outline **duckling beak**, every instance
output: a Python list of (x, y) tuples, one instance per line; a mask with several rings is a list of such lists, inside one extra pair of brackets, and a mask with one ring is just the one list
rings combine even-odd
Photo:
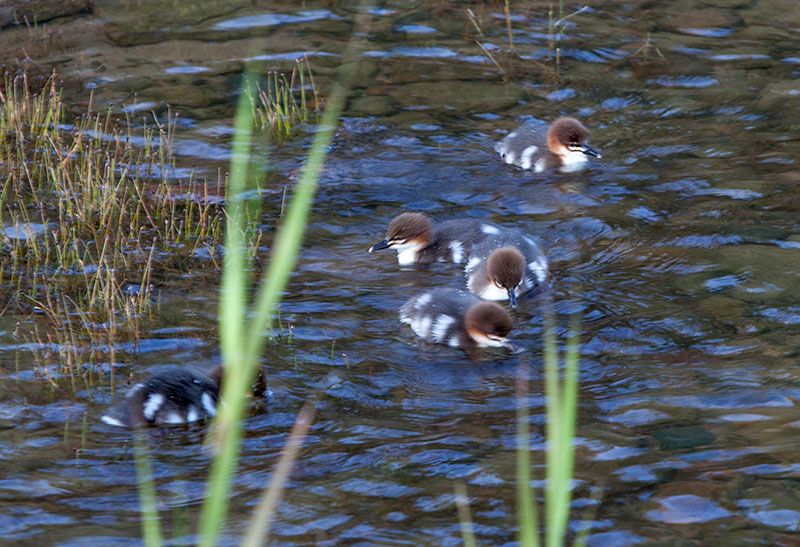
[(385, 249), (390, 247), (389, 239), (385, 239), (374, 245), (368, 249), (368, 252), (371, 253), (378, 250)]
[(517, 301), (515, 293), (515, 288), (511, 288), (507, 290), (509, 298), (510, 303), (510, 307), (515, 308), (517, 305)]
[(602, 157), (599, 151), (596, 150), (592, 148), (587, 144), (582, 144), (581, 146), (581, 150), (585, 155), (592, 156), (598, 159)]

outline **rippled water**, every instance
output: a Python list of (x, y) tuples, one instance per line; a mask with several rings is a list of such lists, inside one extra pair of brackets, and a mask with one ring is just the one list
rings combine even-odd
[[(453, 481), (466, 481), (479, 543), (496, 546), (515, 541), (514, 377), (518, 364), (530, 364), (534, 458), (542, 464), (541, 299), (527, 299), (516, 313), (516, 338), (529, 351), (516, 357), (503, 350), (468, 351), (421, 346), (397, 319), (400, 304), (426, 287), (461, 284), (461, 270), (451, 265), (400, 271), (392, 254), (367, 254), (399, 210), (422, 210), (437, 220), (469, 215), (538, 234), (551, 260), (552, 292), (563, 335), (571, 312), (581, 310), (583, 335), (573, 530), (581, 520), (590, 528), (590, 545), (795, 544), (800, 523), (797, 452), (799, 382), (796, 367), (800, 302), (793, 296), (800, 286), (799, 178), (800, 62), (795, 1), (708, 0), (661, 3), (602, 2), (569, 19), (559, 43), (560, 64), (549, 58), (546, 5), (512, 8), (515, 52), (510, 58), (501, 7), (473, 5), (485, 36), (479, 38), (511, 75), (506, 82), (474, 42), (476, 36), (461, 3), (376, 3), (351, 97), (323, 177), (300, 261), (281, 308), (282, 322), (295, 328), (266, 349), (271, 389), (270, 413), (250, 417), (225, 541), (236, 543), (302, 402), (315, 391), (325, 395), (275, 522), (276, 544), (457, 545), (461, 538), (453, 500)], [(50, 54), (66, 82), (80, 81), (79, 102), (94, 88), (96, 102), (143, 116), (164, 115), (168, 105), (180, 114), (176, 146), (180, 167), (214, 178), (229, 156), (232, 108), (244, 60), (252, 58), (284, 71), (299, 54), (310, 53), (316, 77), (326, 86), (339, 63), (353, 14), (347, 7), (274, 3), (268, 8), (241, 1), (202, 4), (96, 1), (95, 14), (52, 26), (65, 47)], [(0, 531), (10, 543), (102, 545), (139, 541), (139, 510), (129, 433), (100, 424), (99, 412), (114, 396), (108, 388), (51, 389), (34, 374), (28, 342), (12, 336), (18, 317), (0, 317), (2, 384), (0, 399)], [(216, 364), (214, 280), (178, 281), (163, 287), (163, 328), (147, 334), (139, 347), (118, 347), (114, 375), (117, 391), (156, 363)], [(604, 158), (582, 174), (534, 176), (500, 164), (491, 145), (519, 122), (531, 118), (550, 120), (561, 114), (584, 120)], [(169, 531), (191, 543), (209, 462), (200, 427), (154, 432), (154, 463), (161, 513)], [(272, 148), (263, 225), (273, 227), (284, 189), (295, 176), (310, 142), (307, 137)], [(97, 374), (110, 374), (103, 357), (91, 364)]]

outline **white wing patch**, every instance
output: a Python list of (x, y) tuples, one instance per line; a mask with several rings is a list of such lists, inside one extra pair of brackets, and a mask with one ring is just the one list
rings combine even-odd
[(433, 320), (430, 315), (423, 315), (410, 322), (411, 326), (417, 335), (423, 338), (427, 338)]
[(417, 298), (415, 303), (414, 306), (416, 309), (420, 309), (424, 306), (430, 302), (431, 298), (432, 298), (430, 293), (425, 293)]
[(547, 269), (547, 265), (545, 261), (541, 259), (536, 260), (528, 264), (528, 268), (533, 272), (539, 282), (542, 283), (546, 279)]
[(209, 416), (215, 416), (216, 412), (216, 405), (212, 396), (208, 392), (204, 392), (201, 397), (201, 401), (204, 409)]
[(449, 339), (448, 344), (449, 346), (454, 347), (459, 347), (460, 345), (460, 340), (458, 335), (454, 335)]
[(493, 226), (487, 224), (483, 224), (481, 227), (481, 231), (485, 234), (490, 235), (498, 234), (499, 233), (499, 229)]
[(465, 267), (465, 271), (469, 272), (470, 271), (474, 269), (480, 264), (481, 260), (481, 258), (476, 256), (472, 256), (468, 261), (466, 266)]
[(531, 169), (532, 159), (533, 155), (538, 151), (538, 146), (532, 145), (525, 148), (522, 153), (521, 158), (521, 167), (524, 169)]
[(186, 417), (186, 421), (189, 422), (193, 422), (198, 420), (200, 416), (198, 411), (196, 407), (192, 406), (191, 405), (188, 409)]
[(458, 263), (462, 261), (464, 257), (463, 246), (461, 242), (454, 240), (449, 245), (450, 250), (451, 248), (453, 262)]
[(164, 402), (164, 395), (157, 393), (155, 393), (150, 395), (146, 401), (143, 406), (143, 414), (145, 418), (149, 421), (153, 420), (154, 416)]
[(170, 411), (167, 415), (163, 423), (170, 424), (181, 424), (185, 422), (183, 418), (179, 413), (175, 411)]
[(144, 384), (140, 383), (137, 383), (130, 389), (126, 396), (127, 398), (131, 398), (136, 392), (144, 388)]
[(440, 314), (437, 318), (432, 328), (432, 337), (437, 342), (443, 342), (449, 328), (455, 323), (455, 319), (451, 316), (444, 314)]
[(546, 163), (544, 158), (541, 158), (535, 162), (534, 169), (536, 173), (541, 172), (545, 170), (545, 167)]
[(125, 427), (126, 424), (125, 424), (119, 420), (108, 415), (103, 415), (100, 420), (109, 425), (117, 426), (121, 427)]

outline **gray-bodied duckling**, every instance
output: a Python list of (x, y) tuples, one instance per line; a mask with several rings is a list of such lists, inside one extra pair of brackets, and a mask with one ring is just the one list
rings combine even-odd
[(600, 152), (588, 146), (589, 132), (583, 124), (574, 118), (562, 117), (549, 126), (543, 122), (533, 122), (522, 125), (510, 133), (495, 145), (495, 149), (500, 155), (505, 163), (532, 170), (538, 173), (551, 169), (558, 169), (563, 172), (579, 171), (585, 167), (590, 157), (601, 158)]
[[(211, 418), (216, 415), (223, 374), (223, 366), (217, 366), (209, 372), (192, 367), (169, 365), (154, 367), (153, 373), (143, 381), (134, 385), (127, 394), (124, 400), (106, 410), (100, 419), (106, 424), (125, 427), (133, 426), (183, 424)], [(253, 387), (254, 396), (263, 397), (266, 390), (266, 382), (263, 371), (259, 371)]]
[(482, 299), (499, 301), (508, 299), (512, 307), (516, 306), (517, 298), (543, 285), (549, 277), (548, 263), (545, 255), (532, 236), (520, 230), (504, 229), (487, 237), (473, 246), (465, 268), (467, 279), (467, 288)]
[(453, 347), (505, 347), (514, 351), (518, 350), (508, 338), (514, 322), (505, 308), (496, 303), (483, 301), (474, 295), (462, 290), (453, 288), (437, 288), (411, 298), (402, 306), (400, 316), (402, 322), (410, 325), (413, 331), (424, 340)]

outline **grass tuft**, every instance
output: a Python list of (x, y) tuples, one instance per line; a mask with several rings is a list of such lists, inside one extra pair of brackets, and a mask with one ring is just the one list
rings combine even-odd
[(249, 99), (253, 107), (252, 117), (256, 126), (263, 130), (269, 130), (273, 141), (280, 142), (291, 139), (302, 125), (316, 122), (320, 111), (320, 101), (308, 58), (306, 56), (297, 60), (290, 77), (276, 71), (268, 72), (265, 81), (256, 86), (256, 100)]
[(54, 73), (40, 89), (34, 89), (27, 76), (5, 75), (0, 82), (0, 313), (40, 314), (56, 333), (56, 342), (94, 347), (108, 338), (137, 339), (145, 323), (150, 322), (158, 300), (153, 288), (154, 276), (169, 269), (202, 269), (214, 265), (221, 252), (225, 216), (221, 196), (222, 180), (212, 183), (175, 179), (172, 146), (175, 118), (171, 116), (165, 121), (143, 119), (138, 126), (127, 116), (117, 120), (109, 110), (98, 114), (90, 108), (80, 116), (73, 116), (65, 109)]

